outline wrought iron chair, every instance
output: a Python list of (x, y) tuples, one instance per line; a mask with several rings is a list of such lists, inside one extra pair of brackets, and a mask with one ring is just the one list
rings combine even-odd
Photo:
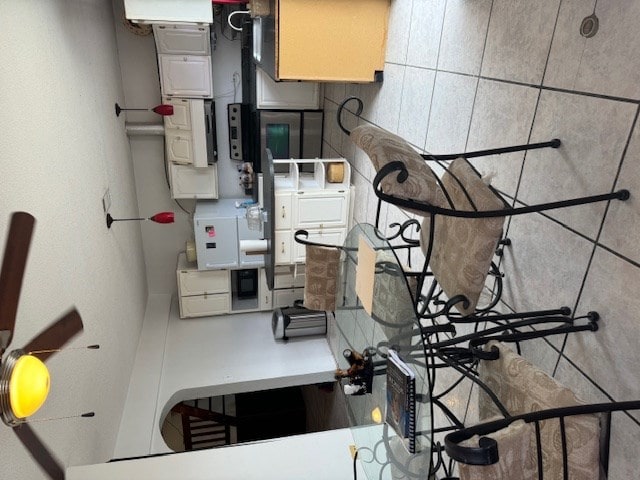
[[(586, 330), (597, 330), (598, 313), (594, 312), (574, 319), (568, 307), (502, 314), (494, 311), (502, 293), (502, 275), (493, 257), (503, 245), (510, 245), (509, 239), (503, 238), (503, 225), (507, 217), (603, 201), (629, 199), (629, 192), (625, 190), (604, 194), (513, 208), (498, 191), (486, 183), (468, 159), (489, 155), (545, 148), (558, 148), (561, 143), (558, 138), (545, 142), (456, 154), (439, 155), (419, 154), (403, 139), (372, 125), (363, 124), (350, 131), (344, 127), (341, 117), (347, 103), (357, 101), (356, 117), (362, 112), (363, 103), (358, 97), (348, 97), (338, 107), (337, 118), (339, 126), (359, 148), (365, 151), (377, 172), (372, 184), (378, 200), (376, 223), (378, 228), (381, 203), (385, 202), (422, 217), (421, 225), (417, 220), (409, 220), (402, 225), (394, 224), (399, 230), (391, 238), (400, 237), (405, 241), (399, 248), (421, 248), (424, 255), (423, 267), (418, 271), (405, 271), (406, 276), (415, 278), (415, 287), (412, 292), (413, 305), (418, 318), (433, 321), (424, 323), (427, 329), (423, 334), (436, 336), (435, 345), (439, 342), (437, 323), (445, 319), (450, 332), (456, 323), (494, 322), (496, 327), (474, 335), (493, 335), (499, 331), (516, 333), (518, 327), (540, 325), (537, 336)], [(489, 276), (496, 280), (489, 303), (481, 306), (479, 301)], [(436, 162), (446, 170), (439, 178), (429, 166), (429, 162)], [(407, 233), (413, 227), (419, 234), (419, 239), (413, 238)], [(578, 325), (573, 322), (586, 319), (586, 324)]]
[(501, 343), (493, 341), (486, 345), (485, 351), (491, 354), (493, 360), (481, 360), (478, 374), (496, 398), (490, 398), (481, 391), (478, 399), (481, 423), (449, 433), (445, 438), (445, 449), (450, 458), (458, 462), (458, 475), (461, 480), (506, 480), (514, 478), (521, 480), (561, 479), (584, 480), (601, 480), (607, 478), (611, 413), (640, 409), (640, 401), (585, 404), (569, 389), (560, 384)]

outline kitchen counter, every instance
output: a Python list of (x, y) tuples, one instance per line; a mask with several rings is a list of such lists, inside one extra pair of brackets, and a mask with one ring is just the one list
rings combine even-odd
[(182, 400), (318, 383), (333, 382), (336, 363), (325, 337), (308, 337), (282, 342), (274, 339), (271, 329), (271, 311), (180, 320), (176, 299), (166, 295), (154, 295), (149, 298), (145, 320), (113, 458), (124, 458), (170, 452), (160, 433), (160, 426), (171, 407)]

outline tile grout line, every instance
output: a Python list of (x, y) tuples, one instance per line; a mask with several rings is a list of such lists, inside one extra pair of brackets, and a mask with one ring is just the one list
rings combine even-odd
[(431, 121), (432, 115), (432, 110), (435, 91), (438, 73), (438, 67), (440, 56), (440, 52), (441, 48), (447, 9), (448, 0), (445, 0), (440, 36), (438, 46), (438, 51), (436, 56), (435, 69), (427, 68), (434, 71), (433, 85), (431, 89), (431, 94), (429, 102), (429, 112), (426, 125), (423, 145), (420, 147), (420, 151), (427, 152), (426, 148), (427, 144), (429, 129)]
[[(605, 209), (600, 224), (592, 249), (576, 300), (573, 306), (573, 310), (574, 314), (580, 303), (586, 282), (599, 244), (599, 240), (601, 235), (609, 208), (612, 200), (606, 202)], [(634, 118), (631, 125), (630, 131), (619, 161), (617, 170), (611, 189), (612, 193), (614, 191), (629, 145), (631, 141), (640, 110), (640, 106), (636, 111)], [(568, 334), (563, 341), (562, 350), (563, 357), (568, 338)], [(557, 370), (560, 360), (559, 358), (554, 369), (554, 377)]]

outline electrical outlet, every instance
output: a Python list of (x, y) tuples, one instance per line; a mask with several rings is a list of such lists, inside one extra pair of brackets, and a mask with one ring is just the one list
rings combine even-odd
[(109, 188), (107, 188), (107, 189), (104, 195), (103, 194), (102, 202), (104, 213), (109, 213), (109, 212), (111, 205), (111, 196)]

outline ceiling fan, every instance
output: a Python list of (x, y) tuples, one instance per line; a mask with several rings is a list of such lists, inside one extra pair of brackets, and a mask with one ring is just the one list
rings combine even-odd
[(13, 336), (21, 287), (35, 221), (33, 216), (24, 212), (16, 212), (12, 214), (0, 276), (0, 415), (4, 423), (10, 427), (35, 460), (52, 480), (64, 480), (64, 468), (25, 420), (36, 412), (46, 400), (50, 383), (49, 372), (43, 362), (53, 355), (71, 339), (83, 330), (82, 320), (77, 310), (73, 309), (49, 325), (21, 348), (8, 351)]

